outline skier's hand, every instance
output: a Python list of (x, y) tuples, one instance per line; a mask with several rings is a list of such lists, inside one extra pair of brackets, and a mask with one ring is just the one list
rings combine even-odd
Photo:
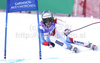
[(55, 44), (52, 42), (43, 42), (44, 47), (45, 46), (49, 46), (51, 48), (55, 47)]
[(49, 42), (50, 45), (49, 46), (50, 48), (54, 48), (55, 46), (56, 45), (52, 42)]
[(71, 29), (65, 29), (64, 33), (67, 37), (69, 35), (71, 31), (69, 30)]

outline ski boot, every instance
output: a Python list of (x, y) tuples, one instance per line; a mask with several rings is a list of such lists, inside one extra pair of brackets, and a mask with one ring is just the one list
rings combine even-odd
[(87, 47), (93, 50), (97, 50), (97, 46), (91, 43), (90, 43), (85, 47)]
[(78, 48), (77, 47), (73, 47), (71, 44), (69, 48), (70, 51), (75, 51), (73, 52), (78, 53)]

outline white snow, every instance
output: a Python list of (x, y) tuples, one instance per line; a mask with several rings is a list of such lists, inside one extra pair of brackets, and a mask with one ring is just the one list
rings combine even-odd
[[(100, 23), (96, 24), (90, 26), (85, 28), (78, 31), (76, 31), (70, 34), (69, 36), (74, 38), (76, 40), (86, 42), (88, 41), (94, 43), (92, 44), (96, 44), (98, 46), (98, 50), (97, 51), (93, 51), (87, 48), (81, 46), (73, 45), (78, 47), (80, 51), (80, 53), (77, 53), (77, 54), (63, 48), (56, 44), (55, 48), (49, 49), (51, 48), (42, 45), (42, 60), (39, 60), (39, 50), (38, 35), (37, 20), (37, 16), (36, 14), (32, 14), (16, 13), (9, 13), (8, 16), (8, 26), (7, 45), (7, 57), (6, 61), (3, 60), (4, 56), (4, 43), (5, 33), (5, 29), (6, 13), (4, 12), (0, 12), (0, 63), (75, 63), (73, 62), (82, 63), (88, 63), (86, 62), (92, 63), (90, 62), (95, 63), (93, 62), (99, 63), (100, 53)], [(96, 22), (100, 22), (100, 19), (88, 18), (89, 17), (84, 18), (80, 17), (64, 17), (54, 16), (64, 21), (66, 21), (66, 23), (65, 27), (57, 26), (60, 27), (56, 29), (61, 30), (65, 29), (63, 28), (68, 28), (72, 30), (79, 28), (92, 23)], [(41, 14), (40, 16), (40, 21), (41, 19)]]

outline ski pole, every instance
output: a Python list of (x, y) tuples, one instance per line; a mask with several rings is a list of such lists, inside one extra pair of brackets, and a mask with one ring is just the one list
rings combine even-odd
[(88, 25), (82, 27), (71, 31), (72, 32), (80, 30), (89, 26), (100, 23), (100, 22), (96, 22), (92, 23)]

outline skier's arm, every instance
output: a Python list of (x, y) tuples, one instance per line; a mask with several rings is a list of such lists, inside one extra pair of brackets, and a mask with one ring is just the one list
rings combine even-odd
[(47, 42), (46, 41), (44, 38), (44, 34), (42, 29), (40, 29), (40, 40), (43, 45), (43, 42)]
[(40, 29), (40, 38), (42, 45), (47, 46), (51, 47), (49, 48), (55, 47), (55, 44), (51, 42), (47, 42), (44, 38), (44, 34), (42, 29)]
[[(59, 25), (60, 25), (64, 28), (66, 24), (66, 22), (60, 19), (56, 18), (54, 18), (54, 22)], [(70, 29), (66, 29), (65, 28), (64, 33), (67, 37), (70, 33), (71, 32)]]
[(64, 27), (64, 26), (66, 23), (66, 22), (60, 19), (56, 18), (54, 18), (55, 23)]

